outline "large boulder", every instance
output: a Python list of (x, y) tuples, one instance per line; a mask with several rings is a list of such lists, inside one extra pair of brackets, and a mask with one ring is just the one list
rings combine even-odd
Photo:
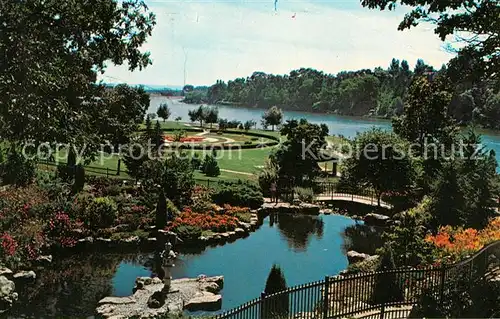
[(365, 215), (364, 220), (365, 224), (371, 226), (387, 226), (390, 220), (390, 217), (385, 215), (373, 213), (370, 213)]
[(0, 313), (2, 313), (6, 311), (12, 307), (13, 303), (18, 300), (18, 295), (15, 291), (15, 285), (13, 281), (9, 280), (4, 276), (0, 276)]
[(194, 298), (190, 299), (184, 306), (184, 308), (190, 311), (215, 311), (221, 309), (222, 301), (222, 295), (216, 295), (212, 293), (208, 292), (201, 292), (196, 294)]
[(370, 257), (370, 255), (364, 253), (360, 253), (352, 250), (347, 252), (347, 256), (349, 263), (350, 264), (351, 264), (364, 261)]

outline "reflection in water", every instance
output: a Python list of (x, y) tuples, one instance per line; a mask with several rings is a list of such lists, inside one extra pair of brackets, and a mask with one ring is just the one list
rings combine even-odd
[(383, 246), (383, 239), (380, 237), (384, 229), (380, 227), (368, 226), (361, 224), (356, 223), (355, 225), (350, 226), (346, 228), (342, 234), (344, 241), (343, 248), (344, 252), (351, 250), (353, 250), (361, 253), (374, 254), (376, 253), (376, 249)]
[[(178, 245), (176, 250), (181, 253), (172, 270), (173, 278), (195, 277), (201, 274), (212, 275), (223, 275), (225, 279), (223, 294), (223, 310), (230, 309), (258, 296), (262, 291), (271, 266), (275, 263), (280, 264), (285, 271), (288, 284), (292, 286), (321, 279), (326, 275), (335, 275), (347, 267), (347, 259), (341, 248), (345, 240), (341, 235), (347, 227), (351, 226), (356, 222), (344, 216), (308, 216), (282, 215), (265, 218), (260, 228), (249, 236), (221, 246), (195, 249)], [(137, 252), (115, 254), (97, 253), (65, 256), (55, 256), (52, 264), (45, 269), (34, 269), (37, 274), (37, 282), (23, 287), (16, 287), (21, 299), (11, 315), (17, 318), (22, 315), (35, 318), (62, 317), (80, 318), (92, 316), (98, 301), (105, 296), (127, 296), (131, 294), (134, 286), (135, 278), (141, 276), (161, 276), (159, 268), (160, 260), (155, 260), (154, 253)], [(369, 236), (367, 241), (373, 240)]]
[(21, 285), (16, 283), (16, 289), (19, 293), (19, 301), (12, 311), (13, 316), (20, 313), (26, 316), (35, 318), (60, 316), (71, 317), (78, 317), (87, 316), (94, 313), (95, 306), (99, 300), (113, 293), (112, 279), (120, 262), (124, 260), (124, 255), (76, 255), (69, 258), (55, 258), (50, 268), (42, 269), (35, 269), (37, 276), (36, 282), (32, 284)]
[(276, 223), (281, 234), (287, 241), (289, 247), (295, 251), (305, 251), (312, 237), (316, 235), (319, 240), (323, 237), (323, 233), (324, 223), (321, 217), (287, 214), (270, 214), (270, 226), (272, 226)]

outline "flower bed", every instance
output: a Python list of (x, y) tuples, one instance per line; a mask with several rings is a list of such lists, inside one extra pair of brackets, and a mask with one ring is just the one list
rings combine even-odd
[[(198, 143), (203, 141), (204, 139), (204, 137), (200, 136), (189, 136), (185, 137), (181, 137), (179, 141), (179, 142), (184, 143)], [(167, 142), (173, 142), (175, 141), (175, 137), (167, 135), (168, 136), (164, 136), (164, 141)]]
[(500, 239), (500, 217), (491, 220), (489, 224), (484, 229), (480, 230), (472, 229), (473, 228), (464, 229), (460, 227), (455, 227), (447, 226), (441, 227), (436, 235), (429, 235), (426, 237), (426, 241), (434, 246), (436, 256), (440, 262), (455, 262), (479, 250), (490, 243)]

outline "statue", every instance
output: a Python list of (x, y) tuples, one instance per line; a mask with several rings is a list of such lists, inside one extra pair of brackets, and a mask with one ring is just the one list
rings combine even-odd
[(170, 290), (172, 277), (171, 276), (171, 268), (175, 266), (174, 263), (176, 256), (175, 252), (172, 249), (177, 240), (176, 234), (172, 232), (161, 230), (158, 231), (157, 240), (158, 246), (155, 255), (155, 263), (158, 276), (163, 282), (164, 285), (161, 291), (157, 291), (148, 299), (148, 306), (152, 308), (159, 308), (163, 306)]

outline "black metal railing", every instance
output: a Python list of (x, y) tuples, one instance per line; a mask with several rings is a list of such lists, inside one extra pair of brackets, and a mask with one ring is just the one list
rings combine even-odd
[[(292, 287), (278, 293), (270, 295), (262, 294), (260, 297), (228, 311), (213, 316), (214, 319), (275, 319), (294, 318), (307, 319), (330, 318), (347, 318), (351, 317), (362, 318), (407, 318), (411, 311), (413, 305), (417, 304), (422, 293), (430, 289), (438, 294), (441, 300), (445, 297), (443, 293), (446, 285), (459, 275), (471, 281), (481, 280), (500, 273), (500, 240), (485, 247), (471, 257), (459, 263), (444, 267), (436, 268), (410, 269), (400, 269), (389, 271), (365, 273), (343, 276), (326, 277), (322, 280)], [(388, 288), (387, 283), (392, 283), (391, 294), (387, 294)]]

